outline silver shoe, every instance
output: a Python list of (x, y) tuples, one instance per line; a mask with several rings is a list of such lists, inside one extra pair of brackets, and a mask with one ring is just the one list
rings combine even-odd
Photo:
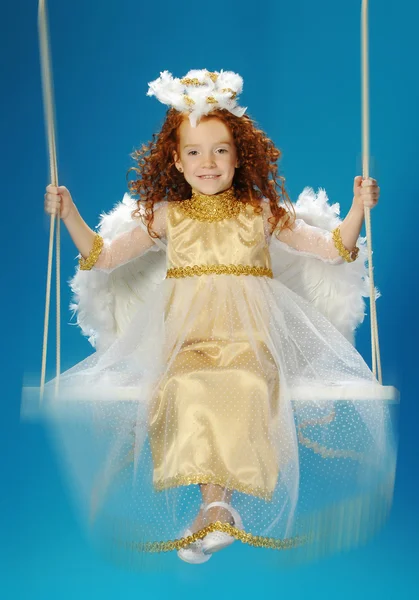
[[(177, 553), (178, 557), (182, 560), (191, 564), (200, 564), (206, 562), (211, 558), (211, 554), (205, 555), (202, 549), (203, 543), (203, 539), (198, 539), (185, 548), (181, 548)], [(187, 537), (194, 535), (190, 529), (187, 529), (183, 532), (182, 537)], [(205, 506), (203, 503), (200, 508), (204, 508)]]
[[(224, 532), (218, 531), (213, 531), (206, 535), (202, 541), (201, 551), (205, 554), (211, 556), (211, 554), (224, 548), (232, 544), (236, 538)], [(238, 529), (243, 529), (243, 522), (238, 512), (229, 504), (220, 501), (218, 502), (212, 502), (205, 507), (205, 512), (210, 508), (214, 506), (219, 506), (228, 510), (232, 514), (234, 522), (233, 526)]]

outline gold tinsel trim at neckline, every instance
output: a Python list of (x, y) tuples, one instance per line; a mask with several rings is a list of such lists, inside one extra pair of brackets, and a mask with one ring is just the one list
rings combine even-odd
[(220, 275), (242, 275), (273, 278), (273, 273), (271, 269), (267, 267), (246, 265), (236, 265), (232, 264), (226, 265), (221, 264), (219, 265), (196, 265), (181, 267), (174, 267), (167, 270), (166, 278), (180, 278), (215, 274)]
[(193, 190), (191, 199), (176, 201), (176, 203), (182, 212), (188, 217), (199, 221), (210, 222), (215, 222), (236, 217), (242, 211), (246, 209), (246, 204), (236, 199), (235, 191), (233, 187), (219, 194), (209, 195), (203, 194)]

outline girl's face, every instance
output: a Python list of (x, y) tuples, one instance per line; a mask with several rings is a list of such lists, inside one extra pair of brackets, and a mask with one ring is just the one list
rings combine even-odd
[(175, 151), (174, 158), (176, 167), (182, 172), (187, 182), (191, 185), (192, 189), (201, 193), (211, 195), (219, 193), (230, 188), (232, 184), (235, 170), (238, 166), (237, 153), (232, 135), (228, 127), (219, 118), (213, 117), (199, 122), (196, 128), (191, 127), (188, 117), (183, 121), (178, 130), (179, 140), (179, 156)]

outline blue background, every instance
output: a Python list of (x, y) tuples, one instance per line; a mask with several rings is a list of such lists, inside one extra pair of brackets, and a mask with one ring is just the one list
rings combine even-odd
[[(40, 374), (49, 228), (49, 218), (43, 213), (43, 196), (49, 177), (44, 128), (37, 34), (37, 2), (16, 0), (2, 4), (1, 36), (2, 102), (2, 269), (2, 378), (3, 426), (1, 461), (1, 563), (0, 597), (7, 599), (110, 599), (124, 596), (183, 597), (193, 594), (202, 599), (224, 596), (252, 598), (257, 594), (297, 598), (411, 598), (418, 589), (418, 540), (417, 424), (419, 408), (415, 377), (418, 355), (418, 180), (419, 101), (417, 28), (419, 4), (413, 0), (370, 1), (371, 131), (372, 173), (381, 187), (380, 205), (372, 212), (375, 276), (381, 295), (378, 306), (384, 383), (395, 385), (401, 392), (399, 463), (392, 517), (380, 535), (363, 548), (307, 566), (285, 570), (270, 569), (264, 552), (237, 543), (200, 567), (181, 563), (174, 554), (161, 556), (160, 572), (131, 573), (104, 562), (91, 548), (77, 522), (59, 467), (44, 430), (39, 425), (19, 422), (20, 393), (25, 373)], [(353, 178), (361, 172), (360, 78), (360, 0), (300, 0), (253, 2), (225, 0), (221, 3), (87, 0), (51, 1), (49, 10), (57, 116), (59, 183), (67, 186), (86, 221), (93, 227), (101, 211), (110, 210), (126, 191), (125, 177), (132, 150), (160, 129), (166, 108), (153, 98), (146, 98), (147, 84), (166, 69), (181, 78), (190, 68), (237, 71), (245, 81), (241, 102), (282, 151), (281, 170), (293, 201), (305, 185), (326, 188), (331, 201), (341, 203), (342, 217), (351, 206)], [(68, 278), (74, 273), (77, 252), (62, 225), (62, 371), (84, 358), (92, 349), (75, 326), (70, 326)], [(370, 365), (369, 318), (357, 334), (357, 347)], [(55, 318), (51, 313), (47, 379), (54, 375)]]

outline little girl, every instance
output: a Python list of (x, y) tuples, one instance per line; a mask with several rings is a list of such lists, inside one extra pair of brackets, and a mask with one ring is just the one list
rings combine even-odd
[[(347, 216), (332, 232), (299, 219), (276, 170), (280, 152), (237, 103), (243, 79), (233, 72), (192, 71), (179, 81), (166, 72), (149, 85), (149, 93), (170, 107), (159, 135), (135, 154), (137, 165), (129, 190), (140, 198), (131, 207), (128, 226), (105, 236), (106, 216), (99, 234), (87, 227), (66, 187), (47, 186), (45, 211), (60, 215), (80, 253), (77, 294), (80, 320), (84, 292), (87, 302), (104, 301), (113, 319), (113, 340), (97, 337), (96, 352), (60, 376), (60, 396), (50, 403), (49, 416), (57, 431), (93, 531), (125, 553), (176, 551), (186, 562), (201, 563), (235, 540), (275, 550), (310, 547), (320, 551), (348, 546), (375, 530), (388, 512), (394, 475), (395, 449), (388, 410), (379, 393), (380, 386), (348, 338), (312, 303), (273, 276), (272, 259), (279, 255), (283, 265), (298, 256), (345, 279), (358, 254), (357, 245), (366, 207), (375, 207), (380, 193), (375, 180), (355, 177), (353, 203)], [(165, 251), (165, 276), (149, 293), (135, 282), (144, 275), (145, 255)], [(139, 303), (128, 319), (121, 317), (122, 280), (127, 303)], [(52, 390), (55, 382), (49, 381), (45, 391)], [(359, 390), (370, 390), (366, 400)]]

